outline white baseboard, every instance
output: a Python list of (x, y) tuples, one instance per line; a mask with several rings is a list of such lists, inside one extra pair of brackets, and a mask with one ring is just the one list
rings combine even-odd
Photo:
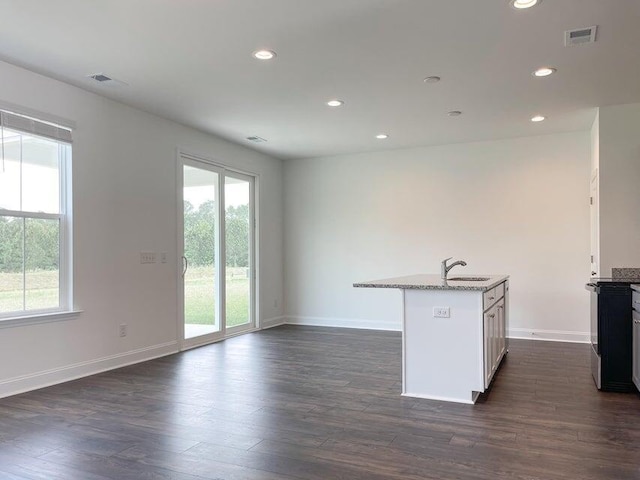
[(590, 343), (590, 336), (589, 332), (581, 332), (537, 329), (517, 328), (510, 328), (508, 334), (509, 338), (518, 339), (561, 342), (574, 343)]
[(78, 363), (71, 365), (43, 371), (38, 373), (11, 378), (0, 382), (0, 398), (54, 385), (114, 369), (168, 355), (178, 352), (178, 345), (176, 341), (169, 342), (109, 356), (93, 360)]
[(471, 405), (475, 404), (476, 401), (479, 395), (477, 392), (470, 392), (472, 399), (463, 399), (448, 397), (417, 394), (406, 393), (402, 393), (401, 396), (415, 398), (439, 401), (458, 403)]
[[(281, 318), (287, 319), (284, 323), (293, 325), (320, 326), (344, 328), (366, 329), (392, 331), (401, 331), (401, 323), (390, 322), (361, 319), (354, 319), (330, 317), (289, 316)], [(591, 335), (587, 332), (582, 332), (517, 328), (511, 328), (508, 333), (509, 338), (548, 341), (575, 343), (589, 343)]]
[(401, 322), (378, 321), (362, 319), (353, 319), (329, 317), (288, 316), (285, 323), (295, 325), (318, 326), (346, 328), (393, 331), (401, 331), (402, 327)]
[(278, 316), (280, 317), (275, 317), (267, 319), (262, 320), (260, 323), (260, 329), (265, 330), (263, 329), (267, 329), (286, 324), (286, 317), (282, 316)]

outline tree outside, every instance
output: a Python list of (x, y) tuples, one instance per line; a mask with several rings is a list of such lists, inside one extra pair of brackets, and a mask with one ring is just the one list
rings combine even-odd
[[(217, 205), (212, 201), (205, 201), (197, 209), (189, 202), (185, 201), (184, 210), (184, 223), (185, 255), (189, 262), (189, 267), (185, 280), (185, 320), (187, 324), (210, 325), (215, 324), (215, 249)], [(250, 284), (249, 279), (249, 249), (250, 229), (248, 205), (228, 206), (225, 213), (226, 267), (226, 323), (228, 327), (247, 323), (249, 319)]]

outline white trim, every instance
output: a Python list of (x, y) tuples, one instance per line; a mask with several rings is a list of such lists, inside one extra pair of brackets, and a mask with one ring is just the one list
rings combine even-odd
[[(292, 316), (285, 316), (286, 324), (297, 325), (363, 329), (387, 331), (402, 331), (402, 320), (397, 322), (385, 321), (379, 321), (367, 319), (354, 319), (330, 317)], [(508, 332), (508, 337), (512, 339), (520, 339), (563, 342), (574, 343), (589, 343), (590, 336), (589, 332), (582, 332), (516, 328), (510, 328)]]
[(287, 324), (297, 325), (318, 326), (346, 328), (393, 331), (401, 331), (402, 327), (402, 322), (400, 318), (397, 322), (385, 321), (377, 321), (365, 319), (352, 319), (329, 317), (290, 316), (286, 316)]
[(264, 330), (283, 325), (287, 324), (287, 317), (283, 316), (277, 316), (279, 317), (274, 317), (267, 319), (261, 320), (260, 325), (260, 330)]
[[(200, 154), (178, 146), (176, 150), (176, 191), (178, 203), (177, 214), (177, 257), (179, 264), (179, 277), (177, 294), (178, 314), (176, 321), (177, 336), (181, 350), (194, 348), (229, 338), (234, 336), (259, 330), (257, 315), (259, 300), (259, 231), (258, 224), (259, 200), (258, 196), (259, 174), (230, 167), (212, 157)], [(250, 260), (250, 320), (248, 324), (227, 328), (224, 322), (220, 331), (188, 339), (184, 338), (184, 280), (182, 276), (182, 258), (184, 254), (184, 165), (210, 171), (218, 174), (217, 200), (219, 221), (216, 230), (216, 282), (225, 276), (221, 274), (226, 265), (225, 199), (224, 192), (227, 177), (246, 181), (249, 185), (250, 194), (249, 203), (250, 223), (249, 234), (251, 239)], [(216, 305), (216, 317), (223, 320), (226, 316), (226, 291), (218, 282), (215, 287), (218, 294)]]
[(402, 353), (402, 373), (401, 371), (402, 379), (402, 394), (406, 394), (406, 311), (405, 304), (406, 290), (402, 288)]
[(250, 195), (249, 202), (250, 224), (248, 233), (249, 237), (250, 279), (250, 306), (250, 320), (254, 328), (260, 328), (259, 321), (259, 311), (258, 284), (258, 273), (260, 270), (257, 258), (257, 249), (259, 246), (257, 218), (258, 218), (257, 207), (257, 200), (256, 196), (258, 180), (256, 176), (248, 176), (249, 180), (249, 189)]
[[(0, 216), (7, 216), (17, 218), (35, 219), (54, 220), (62, 220), (64, 213), (53, 214), (49, 213), (38, 212), (24, 211), (19, 211), (2, 209), (0, 212)], [(60, 212), (65, 212), (62, 208)], [(65, 197), (62, 194), (61, 197)]]
[(23, 315), (4, 318), (0, 318), (0, 329), (39, 324), (62, 321), (74, 319), (78, 317), (82, 312), (82, 310), (74, 310), (72, 311), (52, 311), (39, 313), (37, 312), (33, 312)]
[(507, 335), (512, 339), (521, 339), (543, 341), (548, 341), (572, 343), (590, 343), (590, 332), (561, 331), (555, 330), (532, 329), (524, 328), (510, 328)]
[(238, 336), (249, 333), (254, 333), (259, 331), (260, 329), (254, 327), (254, 328), (247, 329), (235, 332), (228, 333), (224, 336), (220, 336), (212, 337), (209, 335), (202, 335), (191, 339), (187, 339), (187, 342), (182, 344), (180, 348), (179, 352), (183, 352), (192, 349), (207, 346), (216, 343)]
[(50, 386), (134, 364), (173, 354), (178, 352), (176, 340), (165, 343), (138, 349), (105, 357), (47, 370), (33, 374), (16, 377), (0, 382), (0, 398)]
[(430, 400), (460, 403), (464, 404), (473, 405), (479, 396), (479, 392), (471, 392), (474, 400), (453, 398), (449, 397), (433, 396), (424, 395), (420, 394), (402, 393), (401, 396), (415, 398)]
[(178, 146), (177, 149), (178, 155), (197, 162), (206, 163), (211, 165), (231, 172), (257, 178), (258, 174), (247, 170), (244, 170), (227, 165), (214, 157), (190, 150), (190, 149)]
[[(58, 240), (58, 305), (54, 308), (35, 311), (21, 310), (0, 313), (1, 328), (13, 326), (35, 324), (69, 319), (77, 315), (77, 307), (74, 303), (73, 288), (73, 266), (72, 181), (72, 144), (57, 142), (58, 151), (59, 213), (54, 214), (21, 210), (0, 210), (0, 216), (10, 216), (16, 218), (21, 218), (24, 223), (28, 219), (57, 220), (59, 229)], [(24, 282), (23, 284), (23, 308), (25, 308), (24, 297), (26, 293)], [(24, 279), (26, 272), (23, 258), (22, 274)], [(26, 240), (26, 231), (23, 231), (23, 245)]]

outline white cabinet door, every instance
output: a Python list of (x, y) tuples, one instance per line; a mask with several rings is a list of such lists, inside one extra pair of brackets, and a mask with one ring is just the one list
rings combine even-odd
[(496, 362), (497, 346), (496, 342), (497, 336), (497, 319), (496, 306), (494, 306), (484, 314), (484, 360), (485, 382), (485, 388), (488, 388), (496, 368)]
[(506, 308), (505, 299), (503, 299), (498, 303), (497, 310), (497, 324), (498, 332), (497, 337), (498, 351), (497, 355), (496, 362), (499, 363), (501, 358), (506, 352)]
[(484, 322), (484, 384), (485, 390), (489, 386), (491, 378), (491, 344), (490, 339), (491, 317), (490, 319), (491, 309), (484, 314), (483, 324)]
[(633, 381), (636, 386), (640, 391), (640, 312), (634, 310), (633, 313)]

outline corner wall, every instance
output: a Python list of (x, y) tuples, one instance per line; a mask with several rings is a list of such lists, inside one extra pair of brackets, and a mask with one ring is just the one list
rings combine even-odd
[[(0, 62), (0, 101), (75, 121), (73, 156), (74, 277), (76, 307), (84, 311), (77, 319), (49, 323), (0, 329), (0, 397), (20, 391), (177, 351), (177, 295), (179, 268), (177, 252), (176, 150), (178, 146), (216, 158), (223, 164), (258, 174), (261, 223), (260, 246), (260, 294), (259, 317), (265, 323), (282, 316), (282, 310), (274, 305), (283, 303), (283, 244), (282, 162), (248, 149), (20, 68)], [(143, 250), (169, 253), (167, 264), (140, 265), (138, 254)], [(119, 323), (128, 323), (128, 335), (124, 339), (118, 336)]]
[(390, 329), (401, 328), (401, 292), (390, 290), (352, 288), (352, 282), (419, 273), (439, 273), (441, 259), (452, 256), (469, 262), (458, 274), (511, 274), (511, 336), (587, 342), (589, 326), (589, 297), (583, 286), (590, 277), (589, 222), (590, 134), (586, 131), (566, 134), (289, 161), (285, 162), (285, 282), (287, 319), (290, 323)]
[(599, 232), (600, 244), (601, 276), (611, 276), (611, 268), (640, 268), (640, 103), (599, 108), (599, 166), (600, 228)]

